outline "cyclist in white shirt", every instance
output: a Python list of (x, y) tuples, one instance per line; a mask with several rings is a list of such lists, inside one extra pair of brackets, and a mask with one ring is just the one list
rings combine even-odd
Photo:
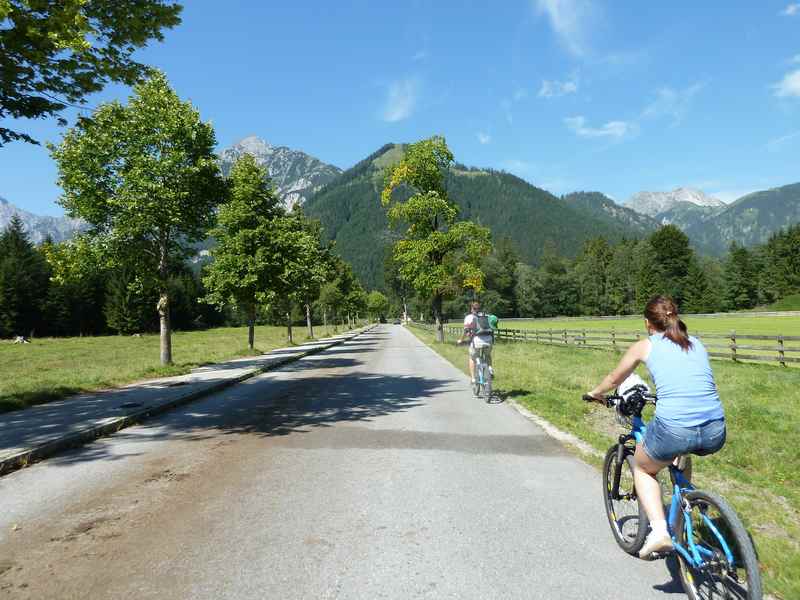
[(482, 312), (480, 302), (475, 301), (470, 304), (471, 312), (465, 316), (464, 323), (464, 333), (457, 343), (461, 344), (469, 340), (468, 364), (472, 383), (475, 383), (475, 357), (479, 349), (489, 347), (488, 360), (488, 367), (493, 374), (493, 369), (491, 365), (491, 348), (493, 344), (493, 332), (489, 320), (489, 316)]

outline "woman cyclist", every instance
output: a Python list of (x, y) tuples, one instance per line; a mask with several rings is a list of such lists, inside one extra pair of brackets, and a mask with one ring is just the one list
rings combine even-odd
[(648, 302), (644, 314), (649, 337), (637, 342), (629, 348), (618, 365), (588, 396), (602, 402), (602, 396), (622, 383), (641, 363), (645, 363), (655, 384), (658, 400), (654, 417), (648, 425), (643, 443), (637, 445), (634, 457), (634, 478), (637, 494), (650, 521), (651, 531), (639, 553), (640, 558), (648, 558), (654, 553), (672, 549), (672, 543), (667, 529), (660, 485), (655, 475), (680, 455), (690, 453), (705, 455), (719, 451), (725, 443), (726, 433), (724, 414), (705, 348), (697, 338), (688, 335), (686, 325), (679, 319), (676, 305), (670, 297), (656, 296)]

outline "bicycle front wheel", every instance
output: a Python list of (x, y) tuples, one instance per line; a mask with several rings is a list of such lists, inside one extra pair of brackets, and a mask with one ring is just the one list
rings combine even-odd
[[(690, 564), (681, 553), (677, 553), (682, 584), (689, 598), (693, 600), (703, 600), (715, 598), (734, 600), (762, 600), (762, 588), (756, 553), (750, 537), (733, 509), (718, 495), (696, 490), (684, 494), (684, 510), (680, 511), (675, 528), (677, 540), (684, 548), (689, 549), (691, 541), (697, 548), (702, 560), (701, 566)], [(725, 552), (725, 546), (729, 548), (730, 556)], [(687, 526), (687, 515), (692, 524)]]
[[(637, 497), (634, 484), (633, 471), (633, 457), (626, 452), (622, 461), (618, 462), (617, 444), (608, 449), (605, 459), (603, 469), (603, 496), (607, 517), (615, 539), (619, 546), (626, 552), (636, 555), (644, 543), (649, 524), (646, 514)], [(619, 484), (615, 486), (616, 472), (619, 472)]]

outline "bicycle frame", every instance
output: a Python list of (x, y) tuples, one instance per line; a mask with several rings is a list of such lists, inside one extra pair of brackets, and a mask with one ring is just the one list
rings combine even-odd
[[(671, 464), (669, 468), (673, 490), (672, 498), (667, 519), (667, 524), (674, 548), (692, 568), (700, 570), (707, 565), (706, 559), (712, 559), (716, 556), (712, 549), (694, 543), (693, 528), (690, 514), (683, 501), (683, 494), (696, 489), (685, 477), (682, 470)], [(625, 444), (634, 439), (637, 445), (643, 443), (647, 425), (641, 417), (634, 415), (632, 419), (632, 427), (629, 434), (620, 436), (617, 451), (617, 467), (614, 473), (614, 481), (612, 493), (614, 499), (620, 500), (619, 489), (622, 463), (626, 454), (631, 454), (636, 450)], [(702, 517), (704, 523), (718, 540), (727, 560), (730, 564), (734, 563), (733, 553), (723, 536), (707, 515), (703, 513)], [(688, 547), (684, 547), (678, 540), (675, 530), (679, 511), (683, 511), (683, 524), (688, 542)]]
[(483, 390), (491, 378), (491, 374), (487, 379), (486, 375), (488, 370), (488, 363), (487, 356), (491, 349), (490, 347), (484, 347), (477, 350), (474, 360), (475, 364), (476, 379), (482, 390)]

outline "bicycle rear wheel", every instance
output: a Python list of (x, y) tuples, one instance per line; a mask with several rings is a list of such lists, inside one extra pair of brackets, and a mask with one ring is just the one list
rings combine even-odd
[[(694, 568), (681, 554), (677, 553), (681, 581), (688, 597), (694, 600), (724, 599), (729, 600), (762, 600), (762, 588), (756, 553), (750, 537), (733, 509), (718, 495), (696, 490), (684, 493), (684, 509), (688, 509), (691, 522), (692, 539), (695, 545), (705, 549), (702, 557), (705, 563), (701, 568)], [(682, 509), (679, 514), (675, 527), (675, 534), (680, 544), (686, 549), (689, 545), (689, 537), (685, 519), (686, 515)], [(722, 542), (713, 529), (715, 528), (729, 548), (733, 558), (732, 562), (727, 559)]]
[[(626, 452), (620, 466), (618, 461), (617, 444), (608, 449), (605, 459), (603, 469), (603, 492), (604, 504), (610, 527), (617, 543), (624, 551), (636, 555), (644, 543), (649, 523), (643, 508), (640, 504), (635, 491), (633, 473), (633, 457)], [(619, 486), (615, 491), (615, 472), (620, 468)]]

